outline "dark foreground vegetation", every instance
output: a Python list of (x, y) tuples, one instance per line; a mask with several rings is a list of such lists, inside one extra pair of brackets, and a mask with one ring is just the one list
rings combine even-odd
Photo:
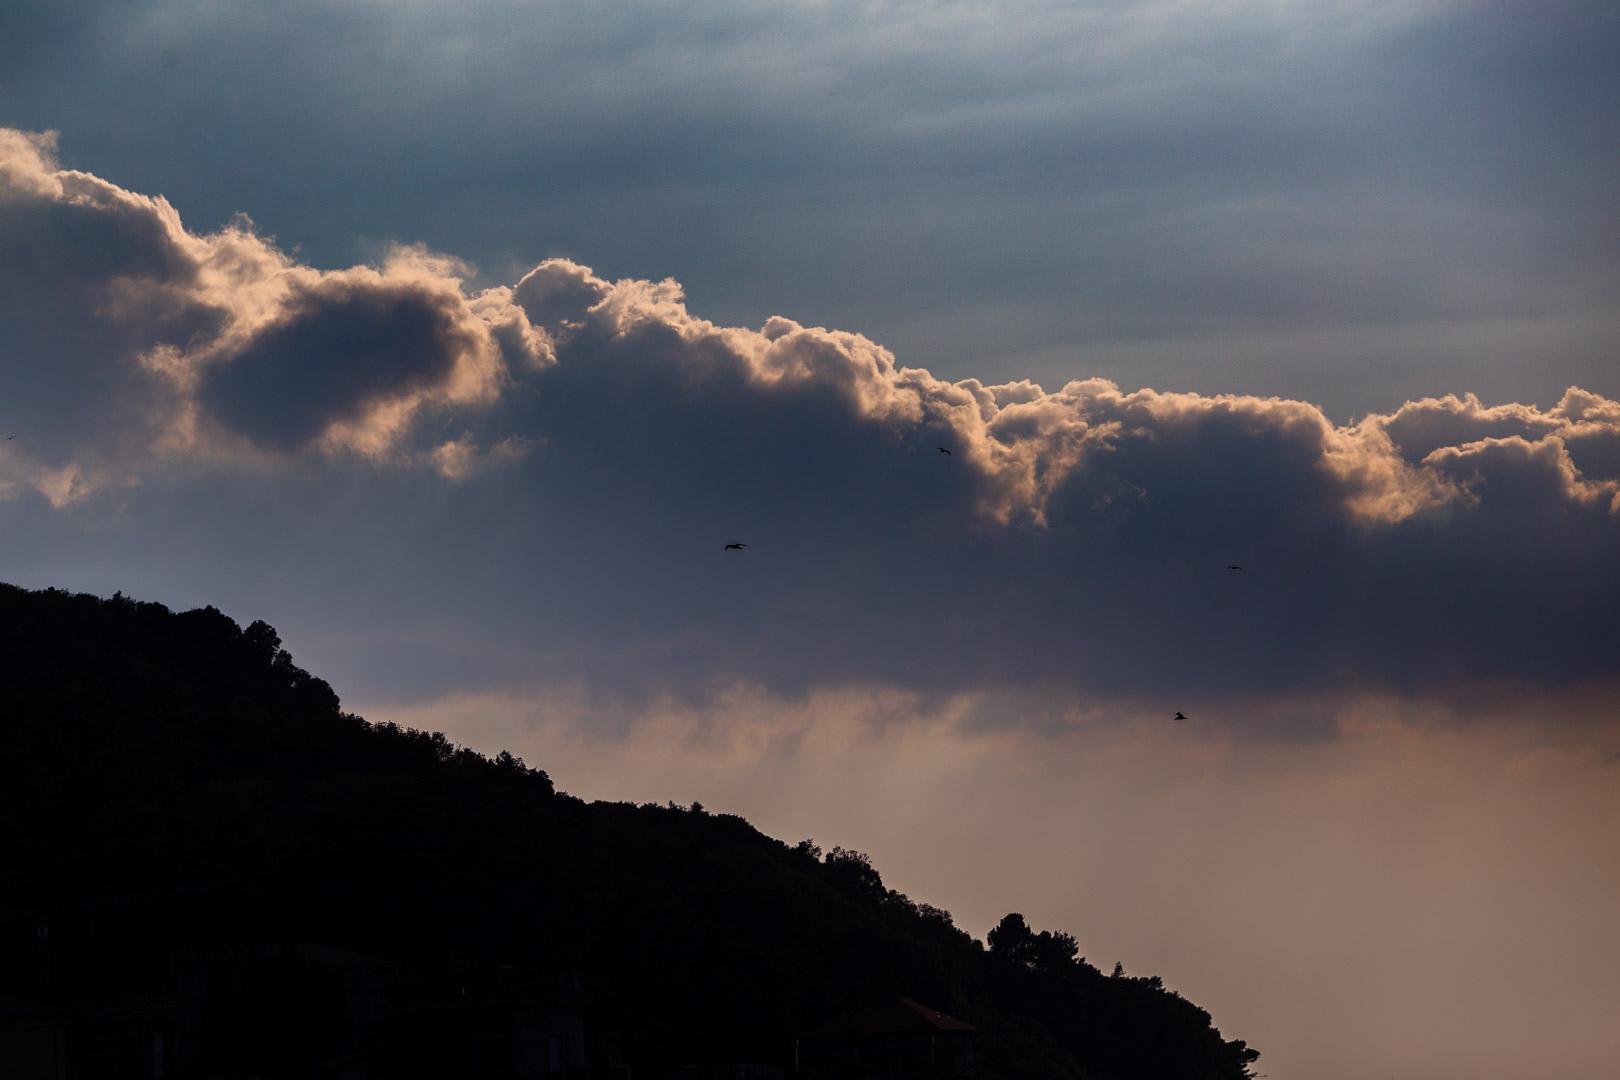
[[(269, 625), (241, 627), (213, 608), (175, 614), (157, 604), (0, 587), (0, 1074), (123, 1076), (300, 1076), (531, 1075), (524, 1069), (626, 1076), (769, 1076), (794, 1070), (799, 1039), (834, 1017), (907, 996), (961, 1020), (977, 1043), (969, 1074), (987, 1078), (1241, 1078), (1258, 1055), (1214, 1030), (1207, 1013), (1152, 979), (1103, 974), (1080, 957), (1073, 937), (1029, 928), (1012, 914), (980, 945), (940, 910), (887, 889), (864, 855), (772, 840), (735, 816), (672, 807), (587, 803), (556, 791), (547, 775), (504, 753), (491, 760), (430, 733), (372, 724), (343, 711), (330, 686), (296, 667)], [(567, 1037), (536, 1050), (524, 1041), (541, 1028)]]

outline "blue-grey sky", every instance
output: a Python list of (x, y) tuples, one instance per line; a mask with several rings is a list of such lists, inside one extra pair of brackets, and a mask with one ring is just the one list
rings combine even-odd
[(1620, 15), (1605, 3), (1351, 2), (934, 4), (693, 2), (608, 5), (534, 2), (10, 3), (0, 18), (0, 123), (60, 131), (76, 165), (175, 201), (195, 227), (213, 229), (241, 210), (317, 266), (347, 265), (397, 241), (419, 241), (470, 260), (491, 280), (510, 280), (544, 255), (571, 255), (612, 276), (676, 277), (709, 317), (750, 326), (782, 313), (807, 324), (854, 327), (942, 375), (1055, 382), (1092, 374), (1163, 389), (1280, 393), (1322, 403), (1334, 417), (1453, 390), (1550, 405), (1569, 382), (1615, 394), (1617, 153), (1605, 106), (1616, 98)]
[(1620, 689), (1620, 151), (1609, 114), (1620, 95), (1620, 17), (1608, 4), (1431, 2), (841, 3), (72, 2), (0, 7), (0, 435), (0, 578), (200, 605), (274, 622), (295, 654), (366, 715), (438, 727), (490, 751), (509, 745), (585, 796), (705, 801), (771, 829), (872, 850), (886, 877), (981, 932), (1008, 909), (1077, 932), (1087, 954), (1159, 971), (1264, 1052), (1268, 1076), (1603, 1077), (1620, 1050), (1600, 1017), (1620, 992), (1616, 689)]

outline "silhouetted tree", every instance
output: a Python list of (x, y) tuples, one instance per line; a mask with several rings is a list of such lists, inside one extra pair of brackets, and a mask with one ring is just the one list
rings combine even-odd
[[(565, 947), (579, 958), (593, 996), (621, 1019), (627, 1061), (647, 1073), (686, 1063), (785, 1062), (795, 1035), (862, 1000), (909, 995), (982, 1026), (993, 1060), (1023, 1080), (1135, 1080), (1152, 1077), (1233, 1080), (1247, 1076), (1256, 1052), (1220, 1036), (1204, 1012), (1152, 979), (1106, 978), (1083, 960), (1072, 935), (1032, 929), (1014, 913), (988, 935), (988, 953), (941, 910), (888, 889), (870, 858), (852, 849), (773, 841), (734, 815), (578, 800), (555, 792), (549, 777), (506, 751), (491, 760), (439, 733), (368, 722), (344, 711), (328, 684), (298, 668), (273, 628), (259, 621), (243, 629), (213, 607), (176, 614), (156, 603), (0, 588), (0, 866), (0, 980), (40, 980), (32, 927), (49, 925), (51, 990), (61, 996), (173, 995), (176, 954), (232, 944), (316, 941), (443, 971), (538, 963)], [(256, 985), (220, 1007), (205, 1045), (262, 1049), (215, 1063), (214, 1074), (300, 1075), (302, 1049), (263, 1017), (300, 1017), (307, 1002), (278, 1000), (276, 987)], [(32, 985), (0, 985), (0, 996), (38, 994)]]
[(1020, 913), (1009, 913), (987, 936), (987, 943), (992, 954), (1013, 963), (1036, 971), (1061, 973), (1077, 962), (1078, 948), (1077, 940), (1069, 933), (1047, 931), (1033, 932)]
[(872, 897), (882, 897), (885, 891), (881, 876), (868, 855), (860, 852), (836, 846), (825, 857), (824, 864), (830, 872), (834, 882), (857, 895)]
[(987, 935), (986, 942), (992, 954), (1015, 960), (1024, 952), (1033, 935), (1024, 918), (1020, 913), (1008, 913)]

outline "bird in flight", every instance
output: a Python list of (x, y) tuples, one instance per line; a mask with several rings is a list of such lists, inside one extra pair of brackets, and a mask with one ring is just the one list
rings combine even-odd
[(745, 543), (730, 543), (725, 545), (724, 550), (741, 550), (747, 546)]
[(937, 448), (938, 452), (944, 454), (948, 456), (952, 456), (952, 452), (948, 449), (942, 446)]
[(1239, 565), (1229, 565), (1225, 568), (1231, 571), (1241, 571), (1242, 567)]
[(1172, 719), (1178, 722), (1186, 721), (1188, 719), (1182, 712), (1178, 711)]
[(6, 436), (6, 441), (10, 441), (14, 440), (16, 436), (14, 434)]

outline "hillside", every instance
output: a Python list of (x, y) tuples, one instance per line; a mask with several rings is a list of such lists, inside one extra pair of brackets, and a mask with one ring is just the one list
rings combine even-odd
[[(490, 760), (435, 734), (371, 724), (344, 711), (328, 684), (296, 667), (268, 625), (241, 627), (213, 608), (175, 613), (158, 604), (0, 586), (0, 860), (0, 992), (16, 1021), (90, 1032), (92, 1015), (165, 1016), (169, 1075), (413, 1075), (407, 1062), (382, 1050), (402, 1015), (449, 1016), (447, 1000), (558, 1002), (533, 988), (567, 981), (573, 1006), (605, 1035), (590, 1069), (656, 1077), (689, 1066), (793, 1066), (795, 1038), (850, 1008), (909, 996), (979, 1028), (981, 1077), (1051, 1078), (1245, 1078), (1257, 1053), (1215, 1031), (1206, 1012), (1151, 979), (1105, 975), (1079, 957), (1074, 939), (1006, 919), (982, 946), (937, 909), (890, 891), (863, 855), (775, 841), (736, 817), (683, 808), (585, 802), (557, 791), (545, 773), (505, 754)], [(346, 1006), (333, 1006), (315, 971), (342, 971)], [(67, 1075), (138, 1075), (86, 1065)], [(361, 996), (356, 971), (381, 982)]]

